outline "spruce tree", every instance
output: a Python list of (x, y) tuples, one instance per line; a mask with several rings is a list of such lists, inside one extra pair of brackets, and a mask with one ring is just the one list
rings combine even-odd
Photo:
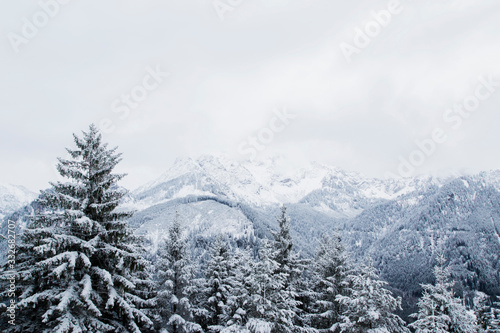
[(225, 324), (225, 328), (221, 330), (221, 333), (240, 332), (249, 332), (245, 327), (249, 321), (248, 314), (252, 311), (254, 303), (250, 294), (255, 283), (254, 276), (256, 261), (251, 257), (249, 249), (236, 249), (234, 252), (234, 258), (231, 262), (231, 285), (231, 291), (230, 296), (227, 302), (226, 315), (222, 318)]
[(401, 298), (394, 298), (391, 292), (384, 288), (388, 283), (379, 279), (370, 261), (368, 266), (362, 265), (358, 268), (358, 272), (354, 271), (348, 275), (344, 284), (346, 289), (344, 293), (336, 296), (336, 300), (340, 304), (342, 313), (340, 317), (341, 320), (339, 324), (332, 328), (340, 328), (341, 332), (351, 333), (366, 332), (373, 332), (400, 333), (409, 332), (404, 321), (392, 312), (401, 309)]
[(236, 284), (235, 268), (232, 261), (232, 254), (227, 243), (222, 236), (218, 236), (216, 240), (210, 248), (210, 255), (205, 272), (205, 281), (203, 291), (203, 307), (207, 312), (206, 326), (213, 332), (218, 332), (226, 325), (230, 311), (230, 303), (233, 296), (233, 289)]
[(148, 263), (143, 257), (143, 249), (125, 221), (132, 214), (128, 212), (117, 212), (116, 208), (126, 192), (116, 184), (125, 175), (111, 173), (121, 159), (115, 148), (108, 149), (96, 127), (91, 125), (88, 132), (83, 132), (82, 138), (74, 135), (75, 149), (67, 149), (71, 159), (60, 159), (56, 169), (67, 181), (51, 183), (52, 188), (42, 193), (38, 200), (41, 209), (31, 216), (31, 220), (22, 236), (17, 257), (18, 281), (18, 324), (10, 329), (15, 332), (145, 332), (153, 323), (142, 309), (151, 306), (147, 299), (151, 291), (151, 281), (146, 271)]
[(324, 233), (320, 241), (316, 258), (312, 266), (311, 289), (309, 296), (307, 321), (314, 327), (320, 329), (329, 329), (340, 321), (340, 305), (336, 297), (344, 293), (344, 283), (350, 270), (350, 265), (347, 254), (338, 234), (329, 235)]
[(250, 293), (251, 301), (247, 312), (249, 320), (247, 326), (251, 325), (255, 326), (258, 321), (258, 327), (271, 327), (272, 332), (283, 332), (292, 331), (294, 324), (296, 302), (290, 294), (286, 287), (288, 275), (279, 271), (280, 265), (274, 258), (274, 248), (272, 243), (268, 240), (264, 238), (259, 253), (259, 260), (256, 262), (254, 271), (252, 275), (248, 277), (250, 281)]
[(275, 232), (272, 232), (274, 239), (274, 259), (279, 264), (278, 272), (286, 274), (287, 278), (286, 283), (286, 287), (291, 286), (297, 281), (303, 272), (307, 264), (307, 260), (301, 260), (299, 254), (293, 251), (293, 241), (290, 230), (291, 226), (290, 223), (290, 219), (287, 214), (286, 206), (281, 206), (281, 213), (278, 218), (279, 230)]
[(421, 298), (418, 303), (419, 312), (410, 316), (418, 319), (409, 326), (416, 330), (416, 333), (425, 333), (430, 332), (441, 333), (474, 333), (478, 332), (478, 327), (475, 322), (476, 320), (475, 316), (472, 312), (467, 310), (460, 299), (454, 296), (452, 288), (454, 283), (450, 281), (450, 274), (448, 268), (444, 266), (446, 259), (442, 255), (437, 258), (438, 264), (434, 268), (435, 285), (428, 284), (422, 285), (424, 290)]
[(290, 231), (290, 221), (288, 216), (286, 212), (286, 206), (283, 205), (281, 208), (281, 214), (278, 218), (279, 230), (276, 232), (272, 232), (274, 239), (274, 245), (275, 251), (274, 258), (279, 265), (279, 270), (288, 275), (291, 279), (291, 272), (295, 267), (296, 265), (294, 261), (296, 261), (296, 257), (292, 251), (293, 249), (293, 242), (292, 237)]
[(157, 305), (160, 316), (162, 332), (179, 333), (203, 332), (201, 326), (193, 321), (193, 313), (194, 307), (192, 303), (192, 299), (196, 291), (194, 281), (194, 268), (191, 262), (186, 239), (183, 236), (178, 213), (168, 231), (168, 237), (163, 247), (159, 249), (157, 266), (158, 270), (159, 289), (157, 297)]
[(486, 333), (500, 333), (500, 310), (494, 306), (498, 306), (498, 303), (492, 302), (489, 296), (482, 292), (476, 291), (473, 299), (474, 305), (474, 309), (477, 320), (478, 326)]
[[(278, 217), (279, 230), (272, 233), (274, 238), (272, 255), (272, 259), (277, 263), (277, 267), (273, 274), (279, 279), (283, 278), (283, 286), (281, 292), (283, 299), (280, 306), (283, 313), (288, 313), (292, 314), (291, 325), (287, 328), (298, 330), (303, 324), (299, 314), (301, 314), (300, 306), (298, 285), (303, 273), (307, 266), (308, 260), (300, 259), (300, 255), (293, 250), (293, 240), (291, 234), (291, 230), (290, 219), (287, 214), (286, 206), (281, 206), (281, 213)], [(280, 326), (286, 327), (289, 318), (285, 318)]]

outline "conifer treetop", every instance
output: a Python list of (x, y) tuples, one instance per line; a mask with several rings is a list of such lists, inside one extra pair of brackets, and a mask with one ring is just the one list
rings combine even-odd
[(102, 142), (102, 135), (94, 124), (90, 124), (88, 132), (82, 131), (82, 138), (73, 133), (76, 149), (65, 148), (72, 159), (58, 158), (57, 170), (62, 177), (67, 178), (66, 182), (51, 183), (53, 189), (43, 192), (40, 198), (42, 205), (51, 206), (57, 209), (62, 209), (80, 211), (91, 220), (101, 222), (123, 219), (131, 216), (131, 213), (112, 213), (119, 204), (121, 199), (128, 192), (118, 186), (117, 182), (127, 174), (113, 174), (113, 170), (122, 159), (121, 154), (116, 152), (117, 147), (108, 150), (108, 144)]

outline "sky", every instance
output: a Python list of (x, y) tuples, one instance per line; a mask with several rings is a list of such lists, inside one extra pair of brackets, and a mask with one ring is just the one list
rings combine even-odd
[(20, 0), (0, 3), (0, 183), (22, 185), (34, 191), (45, 188), (58, 177), (56, 169), (57, 157), (68, 157), (64, 148), (73, 148), (73, 133), (81, 134), (93, 122), (103, 131), (103, 140), (118, 148), (124, 157), (116, 171), (129, 173), (121, 185), (133, 189), (159, 176), (178, 158), (223, 153), (237, 160), (262, 159), (277, 155), (284, 157), (290, 166), (298, 168), (312, 161), (328, 164), (374, 177), (411, 176), (422, 174), (440, 175), (500, 169), (500, 111), (500, 3), (496, 0), (343, 1), (337, 0), (109, 0), (48, 0), (32, 1)]

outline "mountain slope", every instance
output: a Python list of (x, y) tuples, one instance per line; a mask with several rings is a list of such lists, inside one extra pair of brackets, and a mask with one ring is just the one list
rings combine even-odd
[(477, 289), (493, 294), (500, 293), (499, 283), (500, 223), (500, 172), (484, 172), (478, 175), (446, 179), (423, 177), (400, 179), (373, 179), (317, 163), (293, 173), (283, 173), (275, 160), (256, 163), (231, 161), (224, 157), (205, 156), (198, 159), (179, 160), (159, 179), (131, 193), (127, 207), (140, 209), (132, 220), (138, 231), (158, 243), (177, 210), (192, 238), (208, 240), (218, 232), (226, 233), (246, 244), (254, 242), (260, 238), (270, 236), (269, 229), (276, 229), (280, 203), (284, 203), (288, 206), (295, 246), (306, 256), (314, 256), (317, 241), (324, 232), (339, 231), (356, 260), (363, 260), (369, 256), (394, 291), (403, 296), (409, 307), (413, 306), (421, 284), (432, 280), (432, 269), (437, 254), (444, 253), (447, 257), (459, 289)]
[(22, 186), (13, 185), (7, 184), (0, 184), (0, 220), (7, 215), (12, 213), (34, 200), (38, 195)]
[(473, 177), (469, 176), (453, 180), (440, 187), (431, 189), (417, 196), (410, 195), (391, 202), (368, 209), (350, 221), (345, 237), (351, 249), (357, 256), (368, 255), (374, 259), (383, 277), (392, 282), (392, 286), (408, 293), (412, 293), (419, 289), (418, 283), (431, 281), (431, 268), (435, 263), (435, 257), (442, 252), (449, 259), (454, 278), (466, 287), (482, 290), (491, 293), (500, 293), (498, 281), (500, 244), (498, 233), (500, 225), (500, 194), (494, 187), (487, 185), (482, 177)]
[(400, 195), (427, 187), (437, 181), (431, 178), (399, 179), (384, 180), (365, 178), (359, 174), (316, 163), (292, 173), (283, 172), (277, 159), (269, 159), (263, 162), (234, 162), (224, 156), (203, 156), (198, 159), (179, 159), (167, 172), (157, 179), (131, 192), (131, 199), (128, 203), (130, 208), (144, 209), (154, 205), (190, 195), (218, 197), (255, 206), (275, 205), (282, 203), (305, 203), (320, 210), (324, 210), (339, 217), (351, 217), (357, 215), (365, 208), (378, 201), (394, 199)]
[[(492, 294), (500, 294), (499, 278), (500, 266), (500, 171), (484, 172), (477, 175), (445, 179), (426, 177), (399, 179), (374, 179), (316, 163), (295, 172), (285, 172), (280, 160), (272, 159), (262, 162), (235, 162), (223, 156), (203, 156), (197, 159), (179, 159), (164, 175), (130, 193), (119, 209), (138, 211), (129, 221), (139, 235), (144, 235), (149, 241), (149, 250), (154, 253), (177, 213), (191, 241), (193, 254), (202, 258), (205, 250), (216, 234), (225, 233), (235, 245), (258, 247), (259, 239), (271, 236), (270, 230), (277, 229), (277, 218), (282, 203), (287, 205), (295, 247), (308, 257), (314, 256), (317, 243), (323, 233), (338, 231), (355, 260), (364, 260), (368, 257), (372, 258), (382, 277), (389, 282), (392, 290), (403, 296), (407, 308), (413, 307), (422, 283), (432, 282), (432, 270), (437, 254), (444, 253), (447, 258), (459, 291), (477, 289)], [(25, 223), (20, 211), (11, 217)]]

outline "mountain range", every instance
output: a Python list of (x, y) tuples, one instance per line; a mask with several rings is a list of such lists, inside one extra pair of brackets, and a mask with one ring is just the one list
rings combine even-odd
[(1, 219), (33, 201), (37, 196), (37, 194), (33, 192), (22, 186), (17, 185), (5, 184), (0, 184), (0, 219)]
[[(219, 233), (226, 234), (235, 244), (257, 246), (261, 238), (270, 236), (270, 230), (276, 229), (280, 205), (285, 204), (290, 218), (295, 247), (305, 258), (314, 256), (318, 239), (326, 232), (339, 232), (354, 260), (371, 260), (396, 294), (403, 296), (406, 308), (412, 308), (420, 291), (420, 284), (432, 282), (432, 269), (437, 255), (443, 253), (447, 258), (454, 279), (458, 282), (457, 291), (465, 294), (470, 290), (479, 290), (492, 294), (500, 294), (499, 282), (500, 262), (500, 171), (483, 172), (479, 174), (445, 178), (425, 177), (383, 179), (371, 178), (323, 164), (313, 163), (305, 168), (290, 171), (285, 162), (276, 158), (258, 162), (236, 161), (224, 156), (207, 155), (195, 159), (191, 158), (179, 159), (160, 177), (130, 192), (119, 209), (132, 210), (136, 212), (130, 221), (137, 233), (146, 237), (150, 251), (154, 252), (167, 233), (169, 225), (178, 214), (192, 242), (196, 255), (202, 256), (207, 244)], [(0, 214), (10, 214), (34, 198), (34, 194), (19, 187), (0, 187)], [(16, 213), (13, 218), (22, 219), (22, 214)]]

